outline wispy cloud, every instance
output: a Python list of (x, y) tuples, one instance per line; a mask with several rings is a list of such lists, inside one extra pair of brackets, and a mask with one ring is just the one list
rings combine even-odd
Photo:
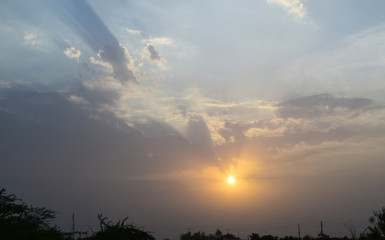
[(383, 100), (383, 89), (378, 86), (382, 86), (385, 66), (385, 25), (380, 25), (344, 38), (335, 44), (315, 51), (311, 51), (299, 57), (288, 62), (286, 66), (278, 70), (274, 73), (275, 77), (290, 83), (287, 87), (291, 92), (301, 96), (303, 92), (314, 94), (325, 92), (335, 95), (353, 95), (363, 97), (368, 97), (374, 100)]
[(0, 88), (10, 88), (11, 86), (11, 84), (7, 82), (3, 81), (0, 80)]
[(38, 38), (37, 33), (31, 32), (25, 32), (24, 35), (24, 44), (29, 45), (35, 46), (41, 44), (41, 42)]
[(303, 3), (302, 0), (267, 0), (268, 3), (272, 3), (277, 4), (282, 6), (290, 13), (294, 14), (299, 17), (301, 18), (305, 17), (307, 13)]

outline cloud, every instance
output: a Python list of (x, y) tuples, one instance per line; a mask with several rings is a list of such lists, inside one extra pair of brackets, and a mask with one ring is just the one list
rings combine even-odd
[(127, 32), (134, 35), (138, 35), (142, 34), (142, 31), (140, 30), (135, 30), (127, 28), (127, 30), (126, 28)]
[(111, 64), (113, 71), (113, 76), (117, 79), (123, 83), (130, 82), (137, 82), (136, 78), (132, 70), (127, 67), (130, 63), (130, 62), (126, 55), (126, 50), (121, 44), (115, 43), (110, 45), (106, 45), (103, 49), (99, 51), (99, 54), (102, 60)]
[[(89, 62), (99, 67), (97, 71), (92, 71), (93, 75), (94, 73), (93, 80), (96, 81), (104, 81), (108, 79), (111, 81), (116, 80), (123, 84), (127, 84), (131, 82), (137, 83), (137, 76), (141, 75), (139, 68), (135, 64), (133, 57), (129, 54), (128, 50), (121, 44), (117, 45), (119, 46), (114, 45), (100, 50), (95, 56), (89, 56)], [(90, 72), (89, 69), (86, 71)], [(86, 68), (87, 70), (88, 64)]]
[[(94, 56), (91, 56), (89, 59), (91, 63), (107, 69), (111, 73), (113, 72), (113, 68), (112, 68), (111, 64), (108, 63), (101, 60), (96, 59)], [(98, 57), (100, 58), (100, 56), (98, 53)]]
[(322, 95), (317, 95), (294, 99), (283, 102), (277, 105), (278, 109), (277, 114), (279, 117), (286, 118), (318, 118), (322, 116), (334, 114), (341, 114), (336, 111), (341, 110), (345, 110), (350, 112), (354, 115), (360, 111), (364, 110), (372, 105), (373, 101), (369, 99), (363, 98), (357, 98), (337, 97), (327, 94), (320, 94)]
[(69, 0), (59, 3), (64, 5), (66, 12), (62, 12), (63, 21), (71, 26), (78, 34), (94, 51), (98, 53), (102, 60), (110, 64), (112, 68), (114, 78), (123, 83), (132, 82), (137, 82), (135, 75), (128, 67), (131, 63), (127, 55), (127, 48), (126, 50), (109, 30), (88, 3), (84, 1)]
[(310, 95), (312, 94), (327, 93), (340, 96), (351, 95), (366, 97), (378, 101), (383, 101), (384, 92), (383, 79), (385, 72), (385, 24), (374, 27), (346, 37), (333, 44), (328, 44), (318, 50), (311, 51), (288, 62), (287, 65), (273, 73), (273, 78), (281, 79), (281, 83), (284, 84), (287, 91), (294, 96), (300, 96), (305, 92)]
[(12, 85), (8, 82), (2, 81), (0, 79), (0, 88), (10, 88), (11, 86)]
[(38, 35), (36, 33), (30, 32), (25, 32), (24, 35), (24, 43), (27, 45), (29, 45), (34, 46), (42, 44), (40, 43), (42, 42), (38, 39)]
[[(248, 124), (247, 127), (251, 127), (255, 119), (274, 118), (275, 103), (270, 103), (262, 101), (225, 102), (206, 96), (200, 91), (196, 89), (188, 89), (180, 93), (172, 93), (158, 89), (141, 85), (130, 88), (132, 89), (121, 90), (122, 97), (112, 111), (122, 118), (133, 124), (145, 121), (149, 117), (162, 120), (177, 130), (184, 136), (189, 139), (191, 132), (188, 127), (198, 122), (201, 125), (205, 124), (208, 130), (211, 140), (214, 145), (219, 145), (233, 141), (236, 131), (230, 129), (230, 122), (238, 122), (243, 125)], [(241, 137), (243, 133), (239, 132), (237, 136)], [(273, 125), (266, 123), (266, 127)], [(227, 137), (225, 131), (229, 132)], [(195, 120), (200, 118), (200, 121)]]
[(148, 44), (147, 49), (150, 54), (150, 59), (154, 61), (158, 60), (162, 59), (161, 58), (160, 54), (156, 51), (153, 45), (149, 45)]
[(72, 102), (73, 102), (77, 104), (87, 105), (90, 104), (88, 101), (81, 97), (75, 96), (76, 95), (71, 95), (67, 98)]
[[(266, 206), (271, 213), (271, 202), (298, 196), (297, 191), (294, 195), (286, 194), (304, 183), (311, 185), (307, 176), (315, 176), (329, 183), (321, 185), (330, 191), (330, 175), (325, 179), (325, 174), (341, 169), (339, 176), (347, 172), (346, 168), (353, 169), (352, 164), (364, 162), (373, 166), (373, 157), (381, 160), (383, 155), (384, 135), (379, 129), (383, 127), (383, 109), (372, 123), (379, 125), (371, 131), (376, 131), (377, 138), (363, 128), (360, 120), (373, 119), (374, 111), (366, 111), (366, 116), (357, 116), (351, 124), (344, 115), (343, 127), (326, 126), (324, 131), (312, 127), (329, 115), (323, 115), (319, 118), (276, 118), (270, 115), (258, 115), (259, 106), (267, 107), (272, 111), (280, 108), (256, 101), (238, 103), (216, 100), (196, 91), (185, 92), (173, 97), (160, 91), (144, 89), (142, 85), (135, 85), (139, 90), (135, 91), (124, 86), (117, 80), (107, 81), (102, 82), (89, 81), (66, 94), (50, 93), (10, 92), (0, 95), (0, 118), (4, 134), (0, 135), (4, 158), (1, 169), (4, 173), (11, 172), (16, 174), (1, 174), (2, 181), (10, 186), (23, 187), (18, 178), (29, 179), (32, 187), (45, 186), (36, 190), (49, 193), (49, 201), (54, 201), (51, 193), (65, 200), (57, 202), (60, 211), (66, 212), (76, 203), (61, 197), (69, 194), (68, 189), (79, 197), (76, 201), (88, 202), (91, 197), (97, 199), (95, 204), (108, 203), (119, 206), (116, 212), (121, 213), (121, 203), (130, 198), (130, 206), (142, 206), (144, 198), (150, 204), (160, 204), (158, 199), (143, 196), (144, 191), (150, 196), (166, 189), (170, 191), (162, 205), (175, 208), (174, 204), (196, 204), (199, 209), (216, 206), (220, 210), (237, 205), (237, 210), (245, 210), (245, 205), (261, 207), (261, 201), (270, 202)], [(302, 110), (315, 107), (336, 105), (333, 114), (339, 114), (338, 107), (350, 111), (360, 111), (368, 108), (371, 104), (357, 98), (344, 98), (327, 95), (316, 95), (303, 98), (285, 101), (282, 107), (300, 106)], [(118, 103), (130, 114), (141, 113), (140, 118), (147, 117), (147, 121), (126, 123), (128, 118), (118, 118), (116, 112), (102, 111), (94, 106)], [(240, 137), (221, 145), (213, 145), (213, 135), (221, 122), (225, 122), (224, 129), (229, 131), (228, 139), (238, 133)], [(228, 174), (236, 176), (239, 187), (230, 193), (224, 184)], [(171, 125), (173, 119), (186, 120), (184, 134), (180, 134)], [(112, 93), (126, 92), (125, 99), (117, 98), (104, 92), (98, 92), (99, 89), (110, 89)], [(243, 118), (241, 108), (246, 108), (255, 113), (253, 122), (251, 115)], [(154, 214), (153, 210), (146, 207), (139, 216)], [(175, 182), (181, 184), (179, 191), (171, 190)], [(203, 195), (209, 196), (209, 201), (198, 197)], [(95, 211), (92, 204), (86, 212)], [(135, 191), (134, 199), (129, 193)], [(46, 171), (41, 171), (41, 166), (45, 166)], [(382, 176), (379, 167), (377, 176)], [(68, 182), (68, 171), (72, 178)], [(306, 190), (313, 191), (309, 185)], [(281, 134), (271, 135), (274, 131)], [(253, 133), (251, 129), (260, 129)]]
[(155, 48), (153, 45), (149, 44), (145, 47), (143, 51), (142, 58), (146, 59), (149, 62), (157, 65), (158, 67), (165, 68), (167, 62), (166, 61)]
[[(222, 145), (227, 146), (234, 145), (234, 148), (241, 148), (244, 146), (254, 146), (260, 154), (265, 153), (272, 156), (280, 151), (279, 149), (289, 147), (302, 142), (311, 145), (317, 145), (329, 141), (337, 141), (341, 142), (357, 136), (373, 137), (380, 134), (376, 134), (369, 129), (382, 125), (384, 107), (370, 99), (365, 98), (343, 97), (334, 96), (327, 94), (317, 95), (294, 99), (289, 100), (276, 104), (272, 110), (275, 111), (275, 115), (268, 114), (260, 115), (254, 115), (254, 119), (248, 118), (243, 119), (235, 117), (236, 111), (231, 111), (227, 113), (215, 115), (217, 121), (225, 121), (223, 125), (214, 130), (210, 128), (213, 137), (217, 132), (225, 141), (216, 141), (218, 149)], [(210, 126), (209, 120), (207, 125)]]
[(272, 3), (277, 4), (282, 6), (290, 13), (294, 14), (299, 17), (302, 18), (306, 16), (306, 8), (305, 8), (303, 3), (302, 0), (267, 0), (267, 2), (271, 4)]
[(66, 48), (63, 52), (66, 56), (67, 58), (72, 59), (76, 59), (77, 62), (79, 62), (79, 58), (81, 54), (80, 50), (73, 48), (75, 47), (69, 47), (71, 48)]
[(147, 38), (141, 41), (148, 43), (148, 44), (159, 45), (171, 45), (173, 44), (173, 40), (171, 38), (165, 37), (156, 37), (152, 38)]

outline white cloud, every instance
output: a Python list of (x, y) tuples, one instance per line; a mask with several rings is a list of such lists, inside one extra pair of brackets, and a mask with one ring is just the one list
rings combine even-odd
[(148, 38), (143, 40), (143, 42), (145, 42), (149, 44), (158, 45), (171, 45), (173, 44), (173, 40), (171, 38), (165, 37), (156, 37), (152, 38)]
[(70, 95), (68, 99), (72, 102), (76, 103), (77, 104), (89, 104), (89, 102), (85, 99), (81, 97), (73, 95)]
[(306, 8), (305, 8), (303, 3), (302, 0), (267, 0), (268, 3), (274, 3), (282, 6), (289, 12), (301, 18), (305, 17), (306, 15)]
[(73, 48), (75, 47), (69, 47), (71, 48), (66, 48), (63, 52), (66, 56), (67, 58), (72, 59), (76, 59), (77, 62), (79, 62), (79, 58), (81, 54), (80, 50)]
[[(110, 64), (107, 62), (105, 62), (101, 60), (96, 59), (95, 57), (91, 56), (89, 59), (91, 63), (107, 69), (109, 73), (112, 73), (112, 68), (111, 64)], [(99, 53), (98, 56), (100, 59)]]
[(138, 30), (128, 29), (129, 28), (126, 29), (128, 33), (135, 35), (139, 35), (142, 34), (142, 31)]
[[(168, 93), (156, 88), (140, 85), (127, 88), (119, 88), (121, 95), (121, 100), (111, 109), (115, 114), (133, 125), (136, 123), (145, 121), (149, 117), (153, 119), (160, 119), (169, 124), (183, 135), (186, 135), (187, 126), (191, 118), (199, 117), (204, 121), (209, 131), (212, 140), (217, 146), (233, 140), (226, 139), (220, 134), (225, 127), (227, 121), (241, 121), (244, 123), (251, 123), (257, 119), (272, 118), (273, 114), (274, 108), (265, 108), (273, 103), (258, 101), (234, 102), (225, 102), (206, 96), (198, 89), (188, 89), (178, 94), (174, 94), (170, 98)], [(283, 129), (275, 129), (273, 135), (282, 134)], [(268, 133), (266, 128), (264, 135), (269, 136), (273, 133)], [(270, 125), (265, 127), (271, 128), (271, 120)]]

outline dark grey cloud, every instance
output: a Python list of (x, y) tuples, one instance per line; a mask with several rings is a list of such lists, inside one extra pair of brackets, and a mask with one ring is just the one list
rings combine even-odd
[[(86, 1), (68, 0), (56, 4), (53, 9), (62, 17), (64, 22), (77, 32), (77, 33), (88, 45), (92, 49), (97, 53), (99, 52), (102, 60), (112, 65), (114, 77), (123, 83), (131, 81), (136, 82), (136, 79), (133, 73), (127, 66), (130, 60), (126, 57), (125, 50), (119, 43), (115, 36), (108, 29), (100, 18)], [(63, 11), (60, 6), (65, 6)]]
[(349, 111), (360, 111), (370, 107), (373, 103), (373, 101), (369, 99), (365, 98), (357, 98), (337, 97), (327, 94), (320, 94), (322, 95), (317, 95), (294, 99), (282, 102), (277, 105), (278, 109), (277, 114), (278, 117), (287, 118), (314, 118), (326, 115), (331, 114), (338, 108), (342, 108)]
[(101, 51), (99, 51), (101, 57), (103, 61), (110, 63), (113, 69), (113, 76), (117, 79), (123, 83), (130, 81), (137, 82), (135, 77), (133, 73), (128, 67), (127, 65), (129, 62), (126, 55), (125, 56), (125, 51), (123, 47), (118, 43), (116, 41), (116, 43), (105, 45)]
[(147, 50), (150, 52), (150, 59), (154, 61), (158, 60), (162, 59), (161, 58), (160, 54), (156, 51), (154, 46), (150, 44), (150, 45), (147, 46)]

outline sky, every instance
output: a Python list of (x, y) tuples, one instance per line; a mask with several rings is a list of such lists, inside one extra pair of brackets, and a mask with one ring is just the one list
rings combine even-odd
[[(125, 218), (153, 233), (159, 239), (176, 239), (187, 230), (214, 233), (217, 228), (244, 237), (253, 232), (280, 236), (297, 235), (297, 225), (301, 224), (301, 233), (316, 236), (320, 231), (319, 222), (323, 220), (325, 233), (334, 236), (349, 235), (343, 224), (352, 223), (360, 233), (368, 226), (372, 211), (382, 208), (385, 202), (385, 94), (385, 2), (381, 0), (262, 0), (132, 1), (72, 0), (62, 1), (40, 0), (5, 0), (0, 3), (0, 185), (30, 204), (53, 209), (58, 213), (54, 224), (69, 232), (75, 212), (77, 229), (83, 231), (98, 230), (97, 214), (101, 213), (114, 221)], [(233, 185), (226, 181), (231, 175), (236, 180)]]

